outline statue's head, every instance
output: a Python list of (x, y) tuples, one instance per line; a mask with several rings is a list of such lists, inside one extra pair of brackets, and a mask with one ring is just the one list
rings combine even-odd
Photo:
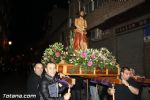
[(85, 15), (85, 13), (82, 9), (80, 12), (80, 16), (84, 17)]

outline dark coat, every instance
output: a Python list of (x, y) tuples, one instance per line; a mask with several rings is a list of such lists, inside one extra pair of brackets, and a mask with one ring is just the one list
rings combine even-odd
[(36, 95), (36, 100), (39, 100), (40, 99), (39, 90), (38, 89), (41, 78), (41, 77), (37, 75), (34, 73), (33, 73), (28, 77), (27, 84), (27, 93), (33, 95), (31, 94)]
[(59, 96), (59, 94), (63, 92), (66, 88), (67, 87), (61, 86), (63, 87), (59, 87), (58, 82), (58, 81), (60, 78), (58, 74), (57, 74), (53, 77), (48, 76), (50, 75), (45, 74), (40, 83), (39, 90), (40, 90), (41, 98), (40, 100), (64, 100), (64, 98)]

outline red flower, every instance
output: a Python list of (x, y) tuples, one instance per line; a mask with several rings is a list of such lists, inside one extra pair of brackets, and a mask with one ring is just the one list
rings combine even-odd
[(92, 66), (93, 62), (91, 60), (89, 61), (88, 62), (88, 66)]
[(60, 52), (56, 52), (55, 55), (56, 57), (60, 57)]
[(87, 54), (84, 52), (82, 52), (81, 55), (82, 58), (85, 58)]
[(92, 54), (91, 57), (93, 59), (95, 59), (95, 54)]

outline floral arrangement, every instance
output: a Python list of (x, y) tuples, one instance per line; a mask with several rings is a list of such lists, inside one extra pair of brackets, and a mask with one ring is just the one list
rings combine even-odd
[(41, 62), (44, 66), (45, 65), (49, 62), (52, 61), (50, 62), (58, 63), (63, 59), (64, 55), (63, 48), (65, 47), (61, 44), (63, 43), (54, 43), (53, 45), (49, 45), (49, 48), (46, 48), (43, 54)]
[(109, 52), (108, 49), (104, 48), (99, 49), (101, 50), (95, 49), (90, 49), (84, 50), (80, 50), (78, 54), (77, 54), (75, 59), (73, 59), (73, 64), (76, 66), (81, 66), (81, 69), (84, 70), (85, 73), (89, 71), (92, 72), (93, 72), (94, 68), (98, 67), (101, 68), (107, 68), (105, 67), (110, 68), (115, 68), (115, 66), (116, 60), (114, 56), (111, 55), (113, 54)]
[(99, 67), (101, 68), (108, 67), (106, 68), (111, 68), (115, 67), (116, 61), (115, 57), (111, 55), (113, 54), (107, 50), (109, 49), (105, 48), (101, 48), (99, 52)]
[(69, 47), (68, 47), (65, 52), (63, 46), (61, 43), (56, 43), (52, 45), (51, 46), (50, 44), (48, 49), (47, 47), (43, 54), (42, 59), (41, 61), (43, 65), (45, 65), (50, 61), (55, 63), (59, 63), (61, 60), (65, 60), (66, 63), (74, 64), (75, 65), (73, 69), (72, 68), (72, 72), (78, 67), (80, 66), (83, 71), (85, 72), (90, 71), (92, 72), (96, 67), (103, 68), (115, 68), (116, 60), (114, 56), (112, 56), (112, 53), (107, 50), (109, 49), (105, 48), (97, 49), (93, 49), (79, 50), (75, 55), (74, 52), (73, 48)]
[(88, 49), (86, 50), (81, 50), (77, 53), (79, 54), (76, 54), (76, 58), (74, 59), (73, 60), (74, 65), (77, 66), (81, 66), (81, 69), (85, 71), (83, 72), (87, 72), (88, 70), (93, 71), (95, 67), (97, 67), (98, 62), (99, 58), (98, 60), (99, 56), (99, 51), (96, 49)]

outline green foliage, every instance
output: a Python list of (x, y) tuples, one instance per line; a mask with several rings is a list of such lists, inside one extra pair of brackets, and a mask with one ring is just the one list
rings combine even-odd
[(74, 64), (74, 67), (70, 70), (72, 74), (73, 73), (79, 68), (76, 66), (81, 66), (82, 71), (85, 73), (89, 72), (93, 72), (95, 67), (104, 68), (110, 68), (114, 69), (115, 67), (116, 60), (114, 56), (111, 55), (113, 54), (109, 52), (108, 49), (104, 48), (98, 49), (92, 49), (80, 50), (75, 54), (74, 55), (74, 51), (72, 47), (73, 46), (69, 46), (66, 50), (65, 52), (64, 50), (64, 46), (60, 43), (54, 43), (53, 45), (49, 45), (49, 48), (46, 48), (43, 54), (41, 61), (43, 65), (46, 65), (49, 61), (53, 62), (57, 64), (62, 60), (66, 60), (64, 61), (69, 64)]
[(52, 61), (50, 62), (59, 63), (62, 59), (64, 54), (63, 53), (63, 45), (60, 43), (54, 43), (53, 45), (49, 45), (49, 48), (46, 48), (43, 54), (41, 61), (42, 64), (45, 65), (49, 62)]

